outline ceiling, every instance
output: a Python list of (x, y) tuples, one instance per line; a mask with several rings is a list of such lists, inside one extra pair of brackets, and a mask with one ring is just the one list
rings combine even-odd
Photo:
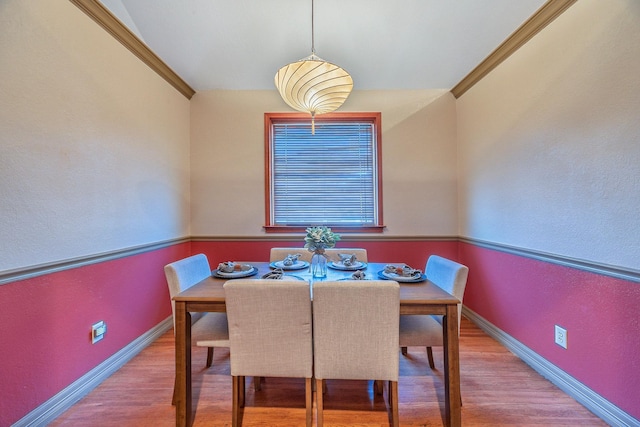
[[(451, 89), (468, 74), (544, 4), (542, 0), (314, 0), (314, 45), (318, 56), (347, 70), (353, 77), (355, 90), (438, 89)], [(312, 41), (311, 20), (312, 0), (100, 0), (104, 5), (189, 85), (197, 91), (217, 89), (244, 90), (274, 89), (274, 75), (280, 67), (310, 55)]]

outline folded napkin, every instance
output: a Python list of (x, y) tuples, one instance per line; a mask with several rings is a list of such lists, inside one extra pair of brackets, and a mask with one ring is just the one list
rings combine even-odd
[(415, 269), (407, 265), (401, 266), (400, 267), (393, 265), (386, 265), (384, 271), (386, 273), (391, 273), (395, 274), (399, 276), (405, 277), (422, 276), (422, 271), (418, 269)]
[(225, 262), (218, 264), (218, 272), (229, 273), (244, 271), (248, 271), (252, 269), (252, 266), (248, 264), (243, 264), (230, 261)]
[(340, 258), (340, 262), (345, 266), (349, 267), (356, 263), (356, 255), (354, 254), (338, 254)]
[(297, 263), (298, 262), (298, 258), (302, 255), (300, 254), (288, 254), (281, 263), (285, 266), (291, 266)]
[(263, 275), (261, 279), (270, 279), (279, 280), (283, 278), (284, 274), (283, 270), (279, 268), (278, 268)]
[(229, 273), (236, 271), (236, 267), (238, 269), (242, 268), (240, 267), (242, 266), (231, 261), (226, 261), (228, 262), (219, 263), (218, 267), (218, 271)]
[(365, 280), (365, 278), (366, 274), (362, 271), (359, 270), (352, 274), (352, 276), (351, 276), (353, 280)]

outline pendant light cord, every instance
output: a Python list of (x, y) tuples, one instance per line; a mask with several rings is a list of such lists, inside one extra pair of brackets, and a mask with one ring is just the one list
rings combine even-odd
[(311, 18), (312, 22), (311, 26), (312, 32), (312, 54), (315, 55), (314, 33), (314, 0), (311, 0), (312, 5)]
[[(311, 0), (312, 7), (311, 14), (311, 18), (312, 22), (311, 26), (312, 32), (312, 56), (315, 56), (315, 52), (314, 33), (314, 0)], [(315, 111), (311, 111), (311, 127), (312, 135), (315, 135)]]

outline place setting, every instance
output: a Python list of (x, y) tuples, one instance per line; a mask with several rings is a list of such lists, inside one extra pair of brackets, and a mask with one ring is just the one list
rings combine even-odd
[(379, 271), (378, 275), (381, 279), (392, 280), (405, 283), (416, 283), (425, 281), (427, 279), (425, 274), (421, 271), (423, 270), (415, 269), (405, 264), (401, 265), (388, 264), (384, 269)]
[(270, 263), (270, 267), (275, 269), (288, 270), (300, 270), (309, 267), (309, 262), (298, 259), (303, 255), (299, 254), (288, 254), (283, 260)]
[(258, 269), (250, 264), (241, 263), (230, 261), (219, 263), (218, 268), (212, 272), (212, 276), (220, 278), (226, 278), (228, 279), (249, 277), (254, 275), (258, 273)]
[(365, 272), (360, 270), (356, 270), (351, 276), (338, 279), (339, 281), (354, 280), (370, 280), (367, 276)]
[(367, 268), (367, 263), (357, 260), (356, 254), (345, 254), (339, 253), (338, 255), (340, 259), (339, 261), (331, 261), (326, 265), (330, 268), (338, 270), (351, 271), (362, 270)]
[(296, 280), (305, 281), (305, 279), (295, 275), (288, 274), (281, 268), (275, 268), (275, 269), (261, 276), (261, 279), (278, 280)]

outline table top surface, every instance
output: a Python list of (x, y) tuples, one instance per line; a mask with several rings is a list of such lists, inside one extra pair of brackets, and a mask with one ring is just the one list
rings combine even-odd
[[(427, 280), (422, 282), (412, 283), (400, 282), (400, 297), (401, 305), (437, 304), (444, 305), (458, 304), (460, 301), (431, 282)], [(211, 276), (177, 295), (173, 299), (177, 301), (205, 303), (224, 303), (225, 298), (223, 286), (230, 279)], [(285, 271), (286, 275), (296, 276), (308, 282), (313, 286), (313, 282), (342, 280), (351, 278), (353, 271), (347, 271), (328, 268), (327, 278), (313, 278), (307, 267), (306, 269)], [(365, 270), (366, 279), (379, 280), (378, 274), (388, 263), (368, 263)], [(273, 270), (268, 262), (242, 262), (257, 267), (258, 273), (247, 278), (259, 278), (263, 275)]]

